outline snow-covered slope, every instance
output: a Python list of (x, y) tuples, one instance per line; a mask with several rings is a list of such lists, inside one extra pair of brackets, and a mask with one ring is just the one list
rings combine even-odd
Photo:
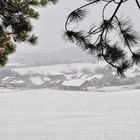
[(101, 62), (99, 63), (94, 64), (92, 63), (81, 63), (65, 64), (54, 65), (42, 66), (30, 67), (14, 68), (13, 70), (19, 73), (20, 74), (35, 73), (45, 74), (50, 73), (57, 73), (61, 71), (65, 71), (73, 69), (76, 69), (78, 71), (84, 68), (89, 68), (93, 70), (94, 70), (98, 67), (105, 67), (106, 65), (106, 63)]
[(140, 90), (135, 90), (116, 92), (88, 92), (56, 91), (45, 89), (41, 90), (36, 90), (16, 92), (8, 92), (0, 93), (0, 139), (3, 140), (136, 140), (140, 139)]

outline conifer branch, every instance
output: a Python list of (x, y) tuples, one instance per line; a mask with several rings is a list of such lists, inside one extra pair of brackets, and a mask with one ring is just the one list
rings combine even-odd
[[(71, 12), (66, 20), (65, 25), (65, 34), (68, 38), (68, 39), (77, 44), (86, 51), (90, 52), (92, 54), (97, 54), (97, 57), (101, 58), (104, 60), (113, 67), (116, 68), (117, 74), (121, 77), (125, 75), (124, 72), (135, 64), (136, 64), (140, 63), (140, 52), (138, 51), (133, 51), (132, 47), (137, 45), (139, 43), (140, 39), (139, 35), (133, 30), (131, 22), (127, 20), (123, 19), (122, 21), (118, 18), (117, 14), (120, 9), (120, 7), (130, 0), (118, 0), (120, 1), (114, 0), (86, 0), (88, 1), (88, 3), (78, 8)], [(92, 28), (88, 31), (84, 31), (84, 35), (82, 31), (77, 31), (71, 30), (69, 28), (68, 23), (74, 22), (78, 22), (84, 19), (87, 13), (83, 9), (84, 8), (90, 6), (94, 6), (93, 4), (99, 2), (105, 2), (105, 4), (102, 10), (102, 23), (97, 26), (92, 26)], [(112, 15), (107, 19), (105, 15), (105, 11), (111, 3), (113, 3), (117, 5), (113, 12), (112, 10)], [(127, 58), (125, 47), (128, 47), (129, 50), (132, 55), (132, 58), (130, 59)], [(118, 32), (119, 34), (113, 39), (110, 38), (110, 35), (114, 33), (112, 32)], [(136, 3), (138, 8), (140, 9), (140, 5), (138, 1), (139, 0), (135, 0)], [(80, 11), (78, 14), (78, 10), (82, 10), (83, 10), (83, 11)], [(118, 41), (115, 40), (120, 40)]]

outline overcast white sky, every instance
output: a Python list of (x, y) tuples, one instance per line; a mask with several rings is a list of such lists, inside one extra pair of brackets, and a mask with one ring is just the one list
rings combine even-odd
[(34, 30), (35, 34), (39, 37), (39, 41), (37, 45), (32, 47), (31, 47), (26, 44), (18, 45), (17, 53), (20, 52), (41, 51), (39, 52), (45, 51), (50, 52), (48, 51), (53, 51), (54, 49), (58, 49), (67, 46), (74, 46), (74, 44), (67, 43), (62, 39), (62, 35), (64, 30), (64, 25), (66, 18), (71, 11), (72, 10), (75, 8), (76, 8), (82, 4), (85, 3), (85, 0), (59, 0), (59, 2), (55, 5), (51, 4), (49, 5), (45, 8), (39, 8), (40, 16), (39, 20), (34, 21)]
[[(49, 5), (45, 8), (39, 10), (40, 12), (40, 16), (39, 20), (35, 21), (34, 24), (34, 30), (35, 34), (37, 34), (39, 38), (39, 42), (38, 42), (37, 46), (31, 48), (31, 47), (24, 44), (23, 45), (18, 47), (17, 53), (20, 52), (29, 52), (38, 51), (42, 52), (47, 51), (47, 52), (64, 47), (73, 46), (75, 45), (70, 43), (65, 43), (63, 39), (62, 38), (62, 34), (64, 29), (64, 25), (66, 18), (71, 11), (86, 2), (86, 0), (59, 0), (59, 2), (55, 5)], [(125, 17), (129, 16), (124, 14), (126, 13), (133, 17), (133, 19), (136, 24), (137, 29), (139, 27), (140, 11), (137, 10), (135, 5), (134, 0), (130, 0), (130, 5), (124, 8), (122, 6), (122, 11), (121, 16)], [(100, 4), (97, 4), (98, 7), (95, 11), (93, 7), (92, 6), (93, 10), (92, 12), (93, 14), (93, 18), (89, 19), (91, 20), (91, 23), (97, 20), (99, 15), (100, 15), (99, 11), (101, 7), (100, 8)], [(106, 11), (106, 12), (110, 13), (110, 11)]]

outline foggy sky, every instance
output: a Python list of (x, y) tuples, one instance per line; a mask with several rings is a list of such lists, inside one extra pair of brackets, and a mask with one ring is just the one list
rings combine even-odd
[[(37, 20), (33, 22), (34, 26), (34, 33), (39, 37), (39, 41), (37, 45), (34, 47), (32, 47), (28, 44), (17, 45), (19, 46), (16, 53), (23, 52), (44, 52), (44, 51), (48, 52), (61, 48), (65, 48), (69, 46), (75, 46), (75, 45), (70, 43), (66, 43), (62, 38), (62, 34), (64, 29), (64, 25), (66, 18), (71, 11), (83, 4), (86, 3), (86, 0), (59, 0), (59, 2), (55, 5), (50, 4), (45, 8), (39, 8), (40, 16), (39, 20)], [(135, 5), (134, 0), (131, 0), (129, 6), (123, 7), (122, 8), (120, 15), (120, 16), (124, 17), (128, 17), (128, 15), (131, 17), (136, 24), (135, 25), (138, 29), (139, 23), (139, 17), (140, 11), (137, 10)], [(95, 11), (93, 7), (92, 8), (92, 12), (94, 16), (93, 18), (90, 18), (89, 22), (91, 22), (91, 23), (97, 20), (100, 14), (100, 10), (101, 8), (99, 3), (95, 8), (97, 8)], [(111, 12), (109, 11), (105, 11), (109, 13)], [(130, 6), (131, 4), (131, 8)], [(97, 7), (98, 5), (98, 9)]]

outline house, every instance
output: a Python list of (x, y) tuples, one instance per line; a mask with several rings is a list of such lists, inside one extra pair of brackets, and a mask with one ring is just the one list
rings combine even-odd
[(22, 88), (27, 86), (26, 82), (19, 77), (10, 77), (8, 76), (4, 78), (1, 80), (1, 86), (11, 88)]
[(36, 88), (41, 88), (45, 86), (44, 83), (45, 83), (41, 76), (33, 76), (31, 77), (30, 78), (30, 82), (28, 84), (29, 87)]
[(48, 87), (50, 88), (57, 89), (61, 89), (61, 84), (62, 86), (63, 81), (59, 80), (56, 80), (48, 82)]
[(49, 88), (53, 88), (58, 89), (61, 87), (62, 82), (66, 80), (66, 79), (65, 75), (59, 72), (53, 72), (55, 73), (50, 73), (46, 75), (44, 80), (46, 80), (47, 85)]
[(103, 75), (101, 74), (96, 74), (94, 75), (86, 78), (87, 82), (88, 80), (89, 86), (89, 87), (98, 86), (101, 79), (102, 79)]
[(51, 80), (51, 79), (45, 76), (41, 78), (43, 79), (42, 80), (45, 82), (50, 82)]
[(25, 88), (27, 85), (28, 84), (24, 81), (20, 79), (15, 79), (9, 83), (10, 86), (16, 88)]
[(62, 88), (62, 89), (69, 90), (78, 90), (76, 91), (81, 90), (87, 90), (88, 85), (88, 81), (86, 80), (81, 80), (77, 79), (79, 80), (73, 80), (65, 81), (61, 84)]
[(15, 77), (5, 76), (7, 77), (2, 78), (1, 83), (0, 81), (0, 86), (6, 87), (9, 86), (9, 85), (12, 81), (16, 79)]

